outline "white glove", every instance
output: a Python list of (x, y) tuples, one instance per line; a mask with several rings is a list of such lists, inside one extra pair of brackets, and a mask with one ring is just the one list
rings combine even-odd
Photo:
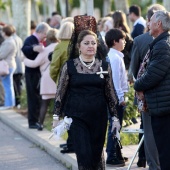
[(64, 118), (64, 120), (59, 120), (61, 121), (57, 120), (59, 121), (56, 127), (52, 129), (52, 133), (49, 137), (49, 139), (53, 137), (54, 136), (57, 138), (55, 139), (59, 139), (68, 129), (69, 131), (72, 122), (72, 118), (68, 118), (66, 115)]
[(52, 128), (54, 128), (58, 125), (60, 120), (58, 115), (53, 115), (53, 121)]
[(112, 116), (112, 128), (111, 132), (113, 132), (115, 128), (117, 128), (115, 129), (119, 132), (121, 127), (120, 124), (119, 119), (114, 116), (113, 118)]

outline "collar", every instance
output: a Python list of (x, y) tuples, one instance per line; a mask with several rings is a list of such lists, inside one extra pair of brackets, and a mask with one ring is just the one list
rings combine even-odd
[(35, 36), (37, 39), (39, 43), (40, 41), (40, 40), (37, 33), (35, 32), (34, 31), (33, 36)]
[(114, 53), (115, 53), (122, 58), (124, 58), (124, 54), (121, 52), (113, 48), (110, 48), (109, 52)]
[(145, 28), (146, 26), (146, 22), (143, 17), (139, 17), (134, 23), (134, 26), (139, 23), (140, 24), (144, 26)]
[(156, 37), (150, 45), (150, 49), (159, 41), (165, 37), (168, 36), (170, 36), (170, 33), (167, 31), (162, 33), (157, 37)]

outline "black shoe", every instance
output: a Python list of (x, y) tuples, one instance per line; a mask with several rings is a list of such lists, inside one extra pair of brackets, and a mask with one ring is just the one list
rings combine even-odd
[(116, 147), (116, 151), (117, 159), (127, 162), (128, 162), (128, 158), (127, 157), (123, 157), (121, 150), (119, 147)]
[(120, 160), (116, 158), (115, 159), (108, 161), (106, 161), (107, 166), (117, 167), (121, 167), (125, 166), (125, 161), (124, 160)]
[(43, 129), (43, 125), (39, 124), (39, 128), (38, 126), (37, 130), (42, 131)]
[(138, 167), (142, 167), (145, 168), (146, 166), (146, 158), (139, 158), (137, 164)]
[(64, 149), (59, 152), (64, 154), (67, 153), (74, 153), (76, 152), (72, 149), (70, 149), (66, 147), (64, 148), (62, 148)]
[(137, 119), (136, 118), (132, 118), (131, 120), (134, 124), (138, 123)]
[(119, 160), (123, 161), (128, 162), (128, 157), (118, 157)]
[(60, 144), (59, 146), (60, 148), (67, 147), (67, 144)]
[(125, 162), (128, 162), (128, 157), (123, 157)]
[(37, 123), (29, 125), (29, 128), (32, 129), (38, 129), (39, 125), (39, 123)]

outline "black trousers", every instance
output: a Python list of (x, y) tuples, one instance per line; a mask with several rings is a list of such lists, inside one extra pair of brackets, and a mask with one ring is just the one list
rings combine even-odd
[(158, 150), (159, 158), (161, 169), (162, 170), (170, 170), (170, 159), (169, 161), (170, 155), (170, 112), (169, 115), (164, 116), (160, 117), (151, 117), (151, 123), (153, 131), (153, 133), (155, 140), (156, 145)]
[(39, 84), (40, 76), (41, 76), (39, 72), (37, 73), (33, 72), (35, 73), (29, 73), (25, 72), (26, 85), (27, 97), (28, 113), (28, 124), (30, 125), (34, 125), (37, 121), (38, 123), (40, 108), (40, 103), (41, 99), (40, 92), (39, 87), (40, 89)]
[(15, 101), (16, 107), (19, 103), (20, 104), (21, 89), (22, 85), (21, 81), (22, 77), (22, 74), (20, 73), (16, 74), (14, 74), (13, 77), (14, 90), (15, 94)]
[[(140, 160), (141, 157), (142, 159), (146, 157), (145, 155), (144, 142), (143, 142), (139, 150), (138, 156)], [(143, 120), (141, 115), (141, 120), (140, 129), (141, 129), (145, 128), (143, 126)], [(139, 143), (143, 135), (142, 133), (139, 133)]]

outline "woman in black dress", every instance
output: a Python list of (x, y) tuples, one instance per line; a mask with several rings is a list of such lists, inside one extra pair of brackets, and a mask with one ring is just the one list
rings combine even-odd
[(107, 113), (107, 106), (113, 118), (113, 129), (115, 128), (120, 129), (120, 125), (118, 120), (116, 111), (115, 106), (117, 102), (117, 97), (114, 88), (111, 73), (111, 69), (107, 62), (100, 59), (96, 57), (97, 45), (97, 35), (93, 32), (89, 30), (85, 30), (80, 32), (77, 41), (77, 45), (80, 55), (76, 58), (72, 56), (73, 59), (68, 60), (63, 66), (61, 71), (56, 95), (55, 104), (55, 114), (60, 117), (62, 114), (62, 112), (73, 119), (70, 129), (77, 158), (78, 166), (79, 170), (104, 170), (105, 168), (104, 158), (102, 152), (104, 144), (108, 118)]

